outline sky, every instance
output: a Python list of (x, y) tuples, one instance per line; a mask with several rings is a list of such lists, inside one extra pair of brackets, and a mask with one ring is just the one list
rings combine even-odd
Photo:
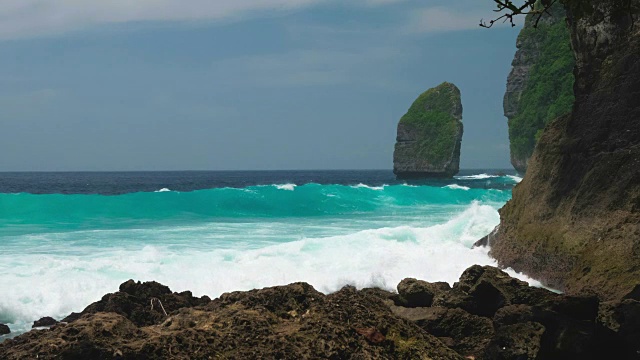
[(454, 82), (462, 91), (464, 133), (460, 168), (510, 168), (507, 123), (502, 110), (502, 101), (519, 27), (499, 26), (487, 30), (477, 26), (481, 19), (492, 19), (493, 2), (486, 0), (228, 0), (3, 0), (0, 4), (0, 171), (270, 170), (275, 169), (391, 169), (397, 122), (420, 93), (445, 81)]

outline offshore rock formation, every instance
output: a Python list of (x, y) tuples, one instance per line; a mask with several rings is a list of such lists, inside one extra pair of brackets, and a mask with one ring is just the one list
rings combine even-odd
[(459, 171), (460, 148), (463, 133), (462, 116), (462, 108), (460, 90), (453, 84), (445, 82), (436, 87), (426, 91), (417, 98), (399, 122), (397, 132), (397, 140), (394, 153), (394, 173), (400, 178), (447, 177), (451, 177)]
[[(572, 43), (576, 59), (575, 105), (571, 114), (555, 120), (546, 128), (538, 143), (523, 181), (514, 188), (512, 199), (500, 210), (501, 222), (499, 229), (491, 241), (491, 253), (502, 266), (514, 268), (568, 293), (594, 292), (604, 299), (618, 299), (640, 283), (640, 100), (640, 15), (630, 15), (628, 4), (615, 0), (588, 1), (572, 1), (568, 7)], [(637, 10), (639, 5), (636, 0), (629, 3)]]
[(511, 163), (519, 173), (524, 174), (541, 131), (547, 123), (570, 112), (574, 100), (573, 91), (574, 77), (572, 72), (575, 63), (574, 56), (570, 46), (570, 36), (566, 21), (566, 12), (559, 2), (540, 18), (537, 28), (534, 28), (537, 17), (531, 14), (526, 17), (525, 24), (518, 37), (516, 45), (518, 49), (512, 63), (512, 69), (507, 80), (507, 87), (503, 102), (504, 114), (508, 119), (509, 128)]
[[(0, 343), (0, 358), (5, 359), (263, 359), (477, 359), (532, 359), (636, 359), (640, 344), (640, 301), (633, 296), (620, 302), (599, 303), (596, 297), (570, 297), (531, 287), (495, 268), (476, 266), (468, 268), (453, 287), (445, 283), (430, 283), (414, 279), (405, 279), (398, 287), (398, 295), (379, 289), (357, 290), (349, 285), (334, 294), (323, 295), (304, 282), (252, 291), (227, 293), (212, 301), (190, 297), (188, 293), (166, 293), (158, 283), (125, 283), (128, 292), (110, 294), (87, 308), (79, 318), (57, 324), (50, 329), (30, 332)], [(160, 299), (154, 295), (164, 296), (163, 308), (149, 306)]]

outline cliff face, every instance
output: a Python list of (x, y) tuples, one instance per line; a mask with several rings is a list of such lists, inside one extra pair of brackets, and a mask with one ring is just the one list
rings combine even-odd
[(547, 123), (559, 116), (569, 113), (574, 100), (573, 89), (574, 78), (572, 71), (575, 61), (570, 45), (569, 30), (565, 21), (566, 13), (561, 3), (556, 3), (547, 14), (543, 15), (535, 29), (536, 16), (528, 14), (525, 24), (518, 37), (516, 45), (518, 49), (515, 55), (507, 82), (507, 88), (504, 98), (504, 115), (508, 118), (510, 142), (511, 163), (518, 172), (524, 173), (541, 131)]
[(397, 138), (394, 154), (394, 173), (401, 178), (432, 177), (451, 177), (459, 171), (460, 148), (463, 133), (462, 116), (462, 108), (460, 90), (453, 84), (446, 82), (434, 88), (427, 90), (416, 99), (408, 111), (401, 119), (398, 125)]
[[(513, 198), (500, 210), (501, 224), (491, 243), (491, 253), (501, 264), (527, 273), (544, 281), (547, 285), (573, 293), (592, 291), (604, 298), (618, 298), (640, 282), (640, 28), (638, 15), (630, 15), (629, 8), (617, 9), (621, 2), (616, 0), (601, 0), (590, 9), (577, 1), (569, 2), (568, 9), (572, 43), (576, 60), (575, 104), (571, 114), (555, 120), (546, 128), (537, 145), (523, 181), (513, 189)], [(640, 5), (637, 0), (630, 3), (637, 9)]]

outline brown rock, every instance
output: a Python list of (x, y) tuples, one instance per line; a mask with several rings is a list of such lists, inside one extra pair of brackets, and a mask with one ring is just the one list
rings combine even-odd
[(541, 347), (541, 343), (545, 328), (541, 324), (533, 322), (526, 322), (502, 327), (497, 330), (496, 336), (489, 345), (486, 354), (486, 359), (499, 360), (527, 360), (546, 359), (543, 357), (538, 357)]
[[(346, 287), (334, 294), (323, 295), (304, 282), (288, 285), (244, 292), (229, 293), (203, 305), (179, 308), (158, 324), (139, 325), (124, 316), (140, 316), (131, 310), (127, 315), (110, 312), (87, 313), (71, 323), (59, 325), (47, 331), (30, 332), (0, 344), (0, 358), (9, 360), (29, 358), (50, 359), (110, 359), (116, 357), (127, 359), (203, 359), (216, 358), (241, 359), (462, 359), (462, 357), (416, 325), (395, 316), (381, 298), (357, 291), (352, 287)], [(168, 296), (170, 291), (160, 295)]]
[(51, 317), (43, 317), (33, 323), (32, 328), (41, 327), (45, 327), (52, 326), (58, 323), (58, 321)]
[(448, 346), (455, 350), (460, 354), (466, 356), (481, 356), (494, 335), (494, 329), (491, 319), (470, 314), (461, 309), (451, 309), (439, 307), (421, 308), (405, 308), (394, 306), (392, 309), (393, 313), (408, 320), (414, 321), (418, 325), (429, 333), (441, 339), (449, 339)]
[(373, 344), (377, 344), (381, 343), (386, 340), (385, 336), (375, 328), (357, 328), (356, 331), (357, 332), (362, 335), (370, 342)]
[(412, 278), (406, 278), (399, 283), (397, 287), (399, 297), (395, 298), (396, 305), (399, 305), (407, 307), (426, 307), (431, 306), (435, 295), (449, 290), (450, 286), (446, 283), (432, 283)]
[[(169, 313), (185, 307), (192, 307), (207, 304), (211, 300), (206, 296), (199, 298), (193, 297), (191, 292), (175, 293), (171, 292), (169, 288), (156, 282), (147, 282), (143, 283), (130, 280), (120, 285), (119, 292), (105, 295), (101, 300), (90, 305), (79, 314), (74, 313), (62, 320), (65, 322), (72, 322), (84, 315), (100, 312), (112, 312), (120, 314), (126, 317), (139, 326), (150, 325), (163, 321), (166, 317), (162, 309), (163, 308)], [(161, 306), (154, 300), (153, 308), (151, 303), (153, 298), (160, 300)]]
[(604, 300), (618, 300), (637, 286), (640, 276), (640, 120), (640, 33), (634, 24), (640, 23), (640, 13), (633, 14), (618, 0), (585, 1), (568, 2), (572, 45), (576, 58), (574, 94), (576, 98), (572, 114), (552, 121), (542, 133), (523, 179), (514, 189), (512, 199), (500, 210), (501, 220), (499, 231), (492, 245), (491, 254), (502, 265), (526, 273), (550, 286), (570, 294), (592, 291)]

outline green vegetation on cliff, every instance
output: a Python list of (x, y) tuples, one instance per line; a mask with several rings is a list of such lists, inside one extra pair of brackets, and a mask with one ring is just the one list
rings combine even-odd
[(455, 149), (458, 130), (458, 124), (459, 120), (455, 116), (457, 110), (455, 105), (460, 103), (460, 92), (452, 83), (444, 82), (438, 86), (428, 90), (421, 94), (413, 103), (407, 112), (400, 120), (400, 124), (410, 125), (416, 130), (422, 133), (418, 154), (422, 158), (427, 159), (434, 163), (446, 162), (451, 156)]
[(530, 157), (543, 128), (551, 121), (570, 112), (574, 102), (573, 89), (574, 78), (573, 71), (575, 60), (570, 45), (569, 29), (564, 21), (551, 24), (541, 21), (536, 29), (532, 27), (533, 15), (528, 15), (527, 24), (521, 31), (518, 41), (522, 43), (535, 44), (539, 52), (539, 57), (531, 69), (526, 84), (519, 101), (517, 114), (509, 122), (509, 132), (512, 154), (522, 158)]

